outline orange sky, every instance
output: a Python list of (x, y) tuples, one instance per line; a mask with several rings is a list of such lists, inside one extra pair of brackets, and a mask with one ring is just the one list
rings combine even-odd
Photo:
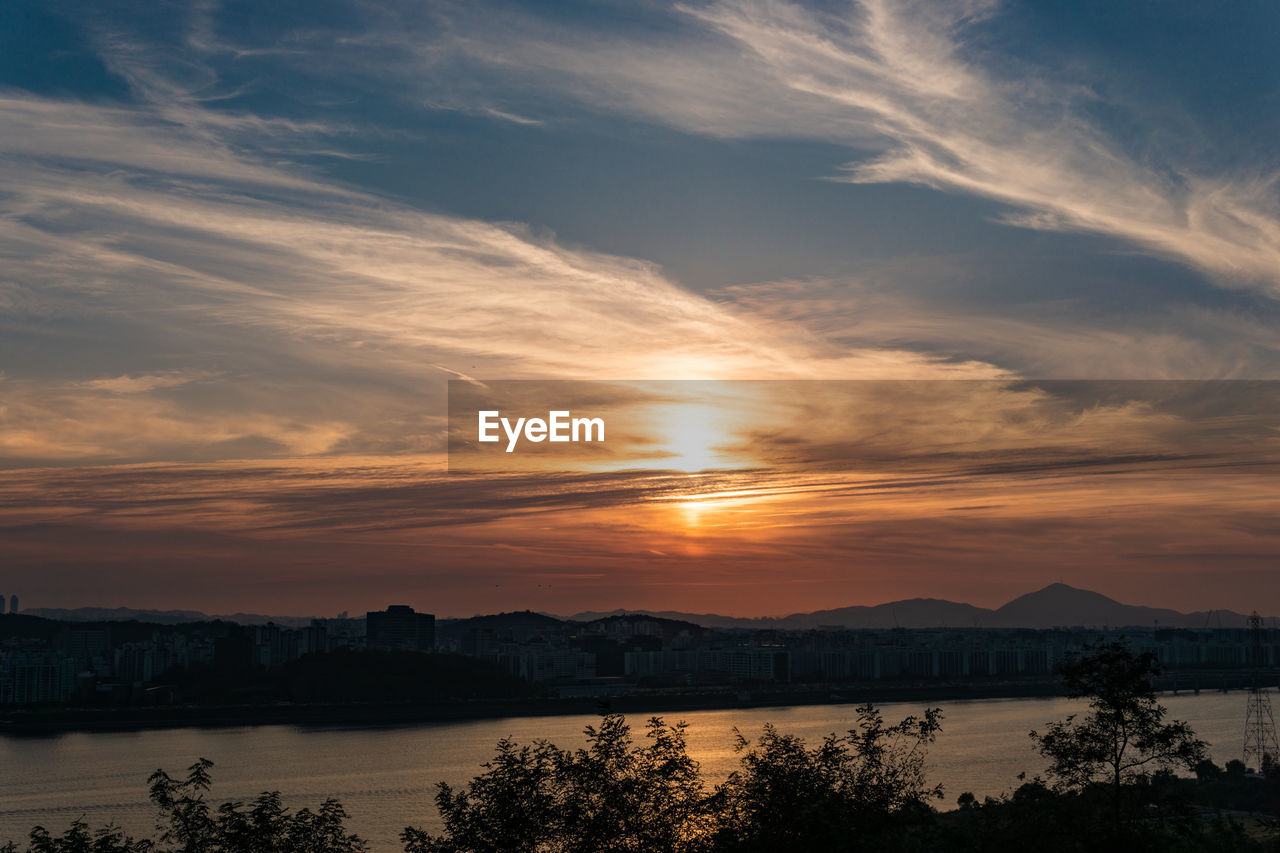
[[(1130, 602), (1188, 610), (1218, 608), (1280, 610), (1272, 579), (1279, 542), (1275, 413), (1280, 397), (1272, 383), (1013, 383), (991, 382), (743, 383), (631, 383), (626, 388), (570, 386), (585, 406), (612, 394), (606, 420), (620, 428), (613, 455), (498, 455), (508, 469), (489, 473), (446, 468), (441, 457), (345, 457), (275, 462), (14, 470), (0, 478), (0, 510), (8, 522), (3, 538), (26, 600), (61, 605), (106, 604), (294, 614), (358, 611), (402, 600), (444, 615), (528, 608), (560, 613), (619, 607), (773, 615), (923, 595), (993, 606), (1058, 579)], [(679, 408), (682, 394), (724, 426), (707, 449), (642, 439), (622, 423), (652, 424), (646, 413)], [(565, 399), (562, 383), (522, 384), (516, 400)], [(720, 460), (719, 466), (700, 472), (660, 467), (663, 461)], [(503, 383), (488, 384), (489, 399), (501, 398)]]
[[(1280, 402), (1270, 381), (1280, 378), (1280, 176), (1275, 103), (1277, 11), (1261, 5), (1208, 15), (1199, 5), (1071, 4), (753, 0), (628, 4), (363, 3), (335, 0), (302, 20), (281, 4), (169, 4), (138, 13), (108, 4), (35, 4), (12, 33), (0, 74), (0, 587), (30, 607), (91, 605), (324, 614), (401, 602), (445, 615), (504, 609), (673, 608), (762, 615), (929, 595), (992, 606), (1056, 580), (1138, 604), (1280, 612), (1275, 464), (1280, 457)], [(449, 388), (527, 417), (562, 408), (609, 419), (605, 447), (467, 448), (471, 414), (451, 422)]]

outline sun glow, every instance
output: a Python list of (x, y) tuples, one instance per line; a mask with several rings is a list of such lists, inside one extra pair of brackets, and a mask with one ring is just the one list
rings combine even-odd
[(684, 501), (677, 505), (686, 528), (693, 529), (702, 527), (704, 518), (711, 507), (711, 501), (704, 499)]
[(758, 505), (768, 497), (767, 493), (749, 489), (687, 495), (673, 501), (671, 506), (686, 532), (700, 531), (709, 532), (715, 529), (731, 529), (741, 532), (744, 528), (757, 526), (759, 520), (757, 516)]
[(722, 449), (728, 434), (723, 424), (724, 413), (711, 405), (693, 403), (668, 406), (655, 413), (664, 433), (660, 446), (665, 455), (661, 463), (663, 467), (690, 472), (700, 471), (733, 465), (732, 461)]

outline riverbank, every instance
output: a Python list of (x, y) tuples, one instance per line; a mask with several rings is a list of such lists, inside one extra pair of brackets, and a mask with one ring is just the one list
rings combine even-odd
[[(933, 704), (966, 700), (1063, 697), (1063, 687), (1055, 676), (1009, 680), (984, 680), (775, 685), (698, 690), (686, 689), (638, 689), (606, 696), (547, 697), (399, 703), (288, 703), (224, 705), (167, 705), (112, 708), (47, 707), (0, 713), (0, 735), (44, 735), (64, 732), (126, 731), (192, 727), (211, 728), (262, 725), (335, 726), (407, 725), (521, 717), (594, 715), (604, 705), (628, 715), (669, 715), (683, 712), (838, 704), (913, 702)], [(1186, 691), (1192, 680), (1184, 676), (1158, 678), (1157, 688), (1167, 692)], [(1245, 688), (1248, 684), (1222, 681), (1219, 677), (1195, 679), (1194, 683), (1213, 683), (1216, 690)]]
[(536, 716), (579, 716), (596, 714), (603, 705), (629, 715), (667, 715), (690, 711), (742, 709), (790, 706), (903, 702), (934, 703), (963, 700), (1062, 696), (1061, 686), (1054, 678), (1012, 681), (855, 685), (796, 686), (704, 691), (645, 690), (604, 697), (533, 698), (415, 703), (273, 704), (107, 708), (45, 708), (8, 712), (0, 717), (0, 734), (43, 735), (67, 732), (125, 731), (193, 727), (211, 728), (262, 725), (337, 726), (408, 725), (426, 723)]

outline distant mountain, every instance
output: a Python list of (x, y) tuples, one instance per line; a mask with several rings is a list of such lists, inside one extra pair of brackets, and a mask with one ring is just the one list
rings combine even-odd
[[(777, 617), (748, 618), (674, 611), (623, 610), (582, 612), (567, 619), (576, 622), (592, 622), (634, 615), (717, 629), (771, 630), (803, 630), (828, 627), (884, 629), (895, 628), (1050, 628), (1064, 626), (1099, 627), (1246, 627), (1246, 615), (1224, 610), (1183, 613), (1174, 610), (1124, 604), (1099, 593), (1056, 583), (1015, 598), (995, 610), (935, 598), (916, 598), (869, 606), (852, 606)], [(63, 621), (140, 621), (169, 624), (220, 619), (246, 625), (264, 624), (270, 621), (286, 627), (306, 626), (312, 617), (287, 617), (240, 613), (211, 616), (199, 611), (85, 607), (72, 609), (24, 608), (23, 614)], [(438, 621), (441, 631), (461, 631), (471, 628), (518, 630), (523, 633), (551, 629), (566, 621), (550, 614), (521, 611)]]
[(916, 598), (872, 606), (854, 606), (793, 615), (784, 620), (801, 628), (816, 628), (829, 625), (841, 625), (852, 628), (883, 628), (924, 626), (933, 627), (974, 627), (982, 624), (985, 616), (989, 611), (972, 605), (931, 598)]
[(689, 622), (711, 628), (758, 630), (800, 630), (830, 626), (857, 628), (928, 627), (973, 627), (977, 619), (991, 611), (965, 604), (936, 599), (918, 598), (871, 606), (854, 606), (779, 617), (744, 618), (723, 616), (715, 614), (694, 614), (671, 611), (635, 611), (587, 612), (574, 615), (572, 621), (594, 621), (606, 618), (636, 614), (662, 619)]
[(459, 619), (446, 619), (438, 620), (438, 627), (452, 630), (483, 629), (492, 629), (496, 630), (517, 628), (536, 630), (556, 628), (562, 625), (565, 620), (546, 614), (526, 610), (522, 611), (483, 615)]
[(995, 610), (988, 623), (993, 627), (1020, 627), (1066, 625), (1108, 625), (1117, 626), (1162, 624), (1168, 626), (1186, 624), (1186, 615), (1174, 610), (1125, 605), (1097, 592), (1079, 589), (1060, 583), (1054, 583), (1044, 588), (1018, 597)]
[(731, 617), (714, 614), (696, 614), (674, 611), (629, 610), (618, 609), (611, 611), (587, 611), (567, 617), (567, 621), (589, 623), (629, 616), (642, 616), (654, 619), (690, 623), (709, 628), (772, 628), (777, 619), (763, 618)]
[(443, 619), (437, 621), (437, 630), (447, 635), (459, 635), (464, 632), (476, 629), (519, 632), (530, 634), (564, 627), (571, 622), (598, 623), (604, 622), (631, 621), (642, 618), (646, 621), (656, 621), (675, 634), (685, 628), (700, 633), (705, 626), (688, 620), (679, 620), (653, 614), (621, 611), (603, 614), (583, 614), (572, 619), (565, 619), (548, 614), (526, 611), (473, 616), (463, 619)]
[(1123, 604), (1099, 593), (1056, 583), (1018, 597), (995, 610), (938, 599), (918, 598), (870, 606), (854, 606), (779, 617), (747, 618), (668, 611), (638, 611), (586, 612), (570, 617), (575, 621), (592, 621), (610, 616), (633, 614), (686, 621), (712, 628), (758, 630), (801, 630), (824, 627), (885, 629), (890, 628), (986, 627), (990, 628), (1119, 627), (1243, 627), (1247, 624), (1247, 616), (1231, 611), (1203, 611), (1187, 613), (1166, 609)]
[(75, 609), (53, 608), (24, 608), (22, 614), (61, 621), (82, 622), (125, 621), (135, 620), (145, 622), (171, 625), (192, 622), (220, 620), (247, 625), (259, 625), (271, 622), (287, 627), (297, 627), (309, 625), (311, 617), (286, 617), (239, 613), (228, 615), (208, 615), (199, 611), (138, 609), (122, 607), (113, 608), (84, 607)]

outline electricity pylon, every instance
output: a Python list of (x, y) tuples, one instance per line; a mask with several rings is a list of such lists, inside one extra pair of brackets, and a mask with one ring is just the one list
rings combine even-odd
[(1280, 757), (1274, 718), (1269, 696), (1261, 686), (1263, 658), (1261, 619), (1255, 610), (1248, 622), (1252, 636), (1252, 679), (1246, 712), (1243, 755), (1244, 763), (1248, 766), (1251, 758), (1257, 762), (1255, 766), (1264, 773), (1268, 773)]

